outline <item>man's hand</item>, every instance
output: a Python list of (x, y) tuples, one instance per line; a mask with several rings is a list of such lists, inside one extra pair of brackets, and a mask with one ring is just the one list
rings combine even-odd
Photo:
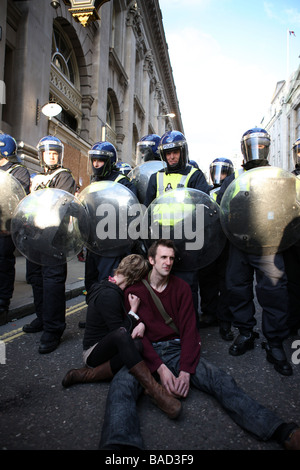
[(173, 374), (168, 368), (165, 364), (161, 364), (161, 365), (157, 370), (158, 373), (160, 377), (161, 384), (171, 395), (175, 396), (178, 394), (174, 393), (175, 389), (175, 382), (176, 378)]
[(188, 395), (190, 382), (190, 374), (186, 372), (181, 371), (178, 378), (175, 377), (173, 373), (169, 370), (165, 364), (163, 364), (156, 370), (159, 374), (161, 383), (164, 388), (172, 395), (177, 397), (181, 397), (185, 398)]
[(186, 372), (182, 371), (181, 371), (178, 377), (178, 378), (175, 379), (175, 389), (177, 393), (177, 395), (185, 398), (188, 394), (190, 385), (190, 374)]

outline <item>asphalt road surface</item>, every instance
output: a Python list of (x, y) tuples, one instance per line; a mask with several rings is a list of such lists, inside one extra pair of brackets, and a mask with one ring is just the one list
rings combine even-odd
[[(78, 327), (78, 322), (85, 319), (86, 308), (84, 295), (68, 302), (67, 326), (60, 347), (50, 354), (42, 355), (37, 352), (41, 333), (27, 334), (22, 333), (22, 325), (32, 320), (35, 315), (0, 326), (0, 450), (97, 450), (101, 432), (109, 383), (81, 384), (64, 390), (60, 382), (70, 368), (82, 366), (82, 341), (84, 330)], [(183, 402), (183, 412), (177, 421), (170, 421), (146, 396), (142, 396), (138, 404), (142, 434), (148, 451), (184, 452), (188, 454), (193, 451), (212, 450), (282, 450), (276, 442), (260, 442), (236, 425), (213, 398), (192, 388), (188, 397)], [(233, 357), (228, 354), (229, 343), (220, 338), (216, 326), (201, 331), (202, 343), (202, 355), (211, 362), (233, 375), (236, 380), (251, 396), (272, 409), (285, 420), (300, 423), (300, 363), (300, 336), (287, 338), (285, 346), (288, 357), (296, 362), (293, 366), (294, 374), (290, 377), (285, 377), (277, 373), (272, 365), (268, 363), (261, 345), (263, 338), (261, 332), (260, 311), (258, 306), (256, 331), (261, 334), (254, 349), (239, 357)]]

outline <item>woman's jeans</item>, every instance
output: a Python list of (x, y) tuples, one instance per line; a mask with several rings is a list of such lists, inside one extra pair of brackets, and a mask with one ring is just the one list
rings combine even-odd
[[(255, 435), (259, 440), (269, 440), (277, 428), (283, 421), (275, 414), (250, 397), (239, 387), (231, 376), (215, 366), (200, 358), (195, 374), (191, 375), (191, 383), (194, 387), (215, 397), (235, 422), (244, 429)], [(135, 447), (141, 449), (145, 449), (140, 431), (136, 402), (142, 390), (136, 379), (123, 367), (114, 378), (111, 383), (108, 395), (100, 445), (100, 449), (105, 449), (112, 445), (119, 445)], [(177, 376), (179, 371), (180, 353), (180, 340), (173, 340), (153, 344), (154, 348), (168, 368)]]

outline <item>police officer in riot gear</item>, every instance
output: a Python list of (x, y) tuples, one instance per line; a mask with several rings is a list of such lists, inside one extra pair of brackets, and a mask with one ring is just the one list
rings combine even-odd
[[(66, 326), (65, 317), (65, 285), (67, 274), (67, 263), (56, 266), (42, 266), (27, 260), (27, 281), (32, 287), (35, 307), (37, 317), (29, 324), (24, 325), (23, 331), (27, 333), (32, 333), (43, 331), (38, 351), (42, 354), (50, 353), (58, 347), (61, 337)], [(76, 190), (76, 183), (69, 169), (63, 167), (64, 146), (60, 140), (53, 136), (49, 135), (42, 138), (39, 142), (37, 147), (40, 163), (43, 168), (44, 172), (35, 176), (32, 181), (31, 191), (35, 191), (46, 188), (57, 188), (68, 192), (74, 195)]]
[(186, 187), (198, 189), (209, 195), (209, 186), (202, 171), (189, 165), (188, 148), (187, 142), (185, 137), (180, 131), (168, 131), (162, 136), (159, 147), (161, 160), (166, 163), (166, 167), (150, 177), (145, 202), (146, 207), (157, 197), (162, 194), (167, 190), (175, 189), (179, 187)]
[[(7, 315), (11, 299), (13, 295), (15, 276), (15, 247), (11, 235), (8, 233), (1, 233), (0, 236), (0, 324), (5, 323), (7, 319)], [(21, 164), (20, 163), (17, 156), (17, 144), (14, 138), (8, 134), (0, 133), (0, 170), (8, 172), (10, 174), (20, 182), (26, 194), (29, 194), (30, 180), (30, 175), (26, 167)]]
[(146, 162), (156, 160), (160, 161), (160, 156), (158, 147), (160, 143), (160, 136), (156, 134), (150, 134), (141, 138), (141, 140), (137, 143), (136, 154), (136, 166)]
[[(219, 331), (221, 338), (227, 341), (231, 341), (234, 337), (233, 333), (231, 329), (232, 316), (230, 312), (228, 302), (225, 276), (228, 253), (229, 246), (227, 242), (220, 256), (212, 263), (199, 271), (199, 284), (201, 303), (201, 312), (199, 327), (202, 328), (219, 325)], [(231, 160), (223, 157), (217, 157), (210, 165), (210, 176), (213, 188), (210, 192), (210, 196), (215, 200), (224, 179), (235, 171)]]
[[(166, 163), (166, 167), (150, 176), (144, 206), (149, 206), (153, 200), (169, 190), (185, 187), (197, 189), (209, 195), (210, 188), (202, 171), (189, 164), (188, 145), (185, 136), (179, 131), (174, 130), (166, 132), (161, 139), (159, 147), (160, 154), (162, 161)], [(192, 270), (190, 267), (182, 266), (179, 261), (174, 264), (174, 273), (186, 281), (191, 286), (197, 322), (197, 326), (199, 326), (198, 309), (198, 286), (197, 269)]]
[[(137, 193), (135, 185), (121, 172), (116, 168), (117, 160), (117, 151), (113, 144), (106, 141), (102, 141), (94, 144), (88, 154), (88, 172), (92, 182), (103, 181), (114, 181), (127, 187), (136, 195)], [(96, 254), (87, 249), (85, 269), (85, 285), (87, 293), (94, 282), (99, 282), (103, 279), (113, 274), (114, 269), (116, 268), (123, 257), (129, 254), (127, 252), (114, 257), (108, 257)], [(82, 323), (80, 326), (84, 326)]]
[[(288, 281), (289, 305), (289, 312), (288, 325), (290, 329), (290, 335), (297, 335), (300, 328), (300, 298), (299, 294), (300, 290), (300, 240), (285, 251), (283, 253)], [(294, 170), (291, 172), (300, 179), (300, 138), (298, 138), (293, 145), (293, 152)]]
[[(239, 333), (229, 349), (229, 354), (236, 356), (241, 355), (254, 348), (254, 342), (258, 335), (253, 329), (256, 324), (255, 313), (255, 306), (253, 300), (253, 292), (254, 272), (256, 276), (256, 291), (258, 301), (262, 307), (262, 331), (268, 343), (264, 344), (267, 360), (274, 365), (276, 371), (286, 376), (292, 375), (293, 371), (287, 359), (283, 346), (283, 341), (287, 338), (289, 331), (287, 324), (288, 310), (287, 280), (284, 266), (283, 255), (279, 253), (268, 255), (259, 255), (246, 253), (230, 243), (226, 277), (230, 309), (233, 316), (233, 325), (239, 329)], [(268, 165), (268, 158), (270, 143), (270, 137), (264, 129), (256, 127), (245, 132), (241, 140), (241, 149), (244, 161), (243, 165), (244, 171)], [(225, 190), (234, 179), (234, 174), (225, 179), (217, 198), (217, 202), (220, 203)]]
[(127, 163), (117, 161), (119, 162), (116, 163), (116, 167), (120, 173), (127, 176), (130, 172), (132, 169), (131, 165)]
[(217, 188), (221, 187), (222, 183), (226, 177), (234, 173), (234, 166), (231, 160), (226, 158), (221, 157), (217, 157), (219, 158), (214, 159), (212, 163), (210, 165), (210, 175), (214, 190), (216, 188)]

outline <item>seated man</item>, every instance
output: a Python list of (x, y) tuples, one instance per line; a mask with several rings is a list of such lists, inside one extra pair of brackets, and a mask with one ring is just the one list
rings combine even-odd
[[(250, 397), (239, 387), (231, 376), (200, 357), (201, 342), (196, 326), (191, 290), (186, 282), (170, 274), (174, 262), (175, 252), (173, 242), (168, 240), (159, 240), (150, 247), (147, 255), (153, 268), (148, 277), (149, 287), (142, 281), (125, 290), (125, 297), (132, 293), (140, 298), (139, 317), (146, 326), (145, 335), (143, 339), (144, 359), (150, 370), (159, 374), (162, 385), (171, 393), (178, 397), (187, 397), (191, 383), (197, 389), (213, 395), (236, 423), (262, 440), (274, 439), (287, 449), (300, 450), (300, 429), (296, 423), (286, 423), (270, 410), (261, 405)], [(137, 381), (124, 368), (114, 377), (109, 391), (100, 444), (100, 449), (145, 449), (140, 431), (136, 403), (141, 391)], [(167, 325), (152, 297), (153, 292), (157, 295), (173, 321)], [(172, 370), (177, 372), (177, 376), (173, 374)]]

